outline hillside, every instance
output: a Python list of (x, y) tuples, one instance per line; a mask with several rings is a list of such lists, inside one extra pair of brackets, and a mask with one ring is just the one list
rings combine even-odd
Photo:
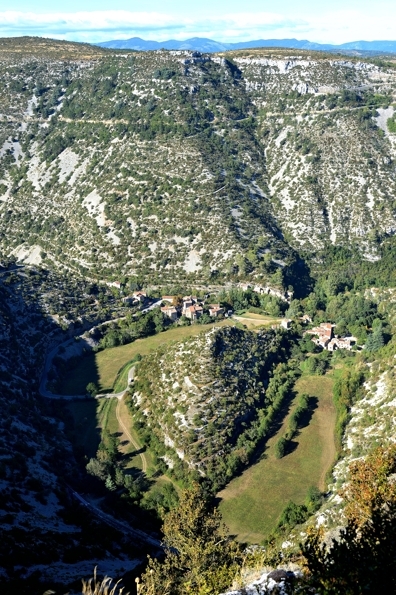
[[(341, 497), (350, 478), (348, 464), (391, 442), (394, 434), (395, 281), (396, 179), (396, 71), (393, 62), (347, 58), (304, 49), (243, 49), (207, 54), (186, 50), (131, 52), (36, 38), (0, 39), (0, 437), (0, 518), (3, 530), (0, 548), (0, 581), (12, 592), (44, 592), (46, 587), (65, 593), (73, 579), (91, 573), (96, 563), (120, 577), (136, 566), (151, 546), (158, 547), (159, 518), (183, 500), (182, 489), (197, 481), (205, 497), (225, 487), (233, 477), (258, 470), (274, 485), (265, 494), (269, 504), (277, 489), (295, 500), (280, 515), (295, 511), (275, 538), (290, 544), (270, 561), (295, 557), (303, 522), (314, 522), (331, 536), (345, 521)], [(186, 293), (223, 306), (225, 320), (211, 327), (167, 318), (160, 302), (180, 306)], [(40, 383), (70, 400), (87, 390), (123, 388), (132, 380), (126, 402), (98, 401), (104, 412), (99, 426), (95, 399), (71, 405), (44, 398)], [(330, 498), (316, 493), (315, 507), (301, 503), (310, 478), (322, 489), (334, 450), (331, 424), (335, 423), (338, 460), (329, 486)], [(349, 338), (352, 351), (321, 349), (305, 331), (325, 323), (331, 335)], [(148, 450), (144, 470), (127, 465), (125, 454), (146, 456), (132, 444)], [(249, 332), (242, 324), (280, 321), (284, 328)], [(297, 461), (304, 462), (305, 477), (289, 491)], [(331, 448), (322, 459), (318, 434), (324, 427)], [(77, 337), (90, 328), (92, 352), (82, 359), (86, 344)], [(278, 505), (262, 535), (266, 536), (281, 512)], [(306, 404), (303, 424), (297, 415), (301, 398)], [(239, 511), (252, 505), (248, 496), (237, 503)], [(119, 423), (117, 411), (123, 406), (125, 429)], [(262, 495), (265, 486), (258, 474), (257, 491)], [(141, 547), (137, 530), (147, 531)], [(268, 477), (272, 467), (280, 483)], [(260, 447), (269, 446), (269, 459)]]
[(137, 376), (130, 399), (137, 426), (141, 428), (141, 435), (145, 441), (177, 476), (185, 478), (189, 474), (208, 478), (213, 486), (223, 485), (242, 466), (247, 463), (258, 441), (268, 430), (274, 413), (281, 404), (275, 395), (266, 390), (283, 341), (287, 343), (282, 334), (276, 334), (272, 331), (258, 334), (233, 327), (215, 327), (211, 330), (181, 342), (166, 345), (144, 358), (137, 368)]
[[(137, 564), (130, 549), (134, 547), (128, 536), (122, 537), (112, 528), (103, 533), (103, 525), (85, 510), (83, 515), (71, 496), (70, 483), (78, 488), (82, 477), (77, 465), (72, 446), (64, 434), (65, 418), (60, 408), (38, 397), (38, 388), (46, 352), (78, 330), (101, 319), (105, 314), (98, 300), (89, 293), (90, 283), (30, 267), (10, 267), (0, 267), (0, 403), (2, 414), (0, 422), (0, 520), (1, 524), (0, 563), (0, 583), (5, 594), (16, 588), (24, 593), (24, 584), (28, 581), (30, 587), (40, 592), (44, 584), (53, 585), (61, 581), (66, 584), (80, 578), (81, 572), (90, 574), (97, 560), (105, 560), (110, 567), (126, 570)], [(104, 290), (105, 299), (116, 308), (110, 293)], [(127, 549), (129, 558), (124, 555)]]
[(283, 276), (298, 259), (298, 252), (308, 259), (327, 244), (356, 247), (368, 258), (377, 258), (378, 246), (395, 228), (394, 138), (387, 128), (387, 119), (393, 115), (394, 68), (312, 52), (287, 50), (247, 50), (207, 55), (186, 51), (126, 53), (42, 40), (0, 48), (0, 75), (2, 82), (0, 186), (0, 249), (19, 258), (82, 272), (95, 278), (131, 275), (154, 282), (254, 276), (280, 285)]

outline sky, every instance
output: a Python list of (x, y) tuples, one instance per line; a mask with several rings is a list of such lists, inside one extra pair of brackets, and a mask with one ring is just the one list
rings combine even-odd
[(277, 39), (288, 38), (307, 39), (314, 42), (335, 44), (360, 40), (396, 40), (396, 2), (392, 0), (279, 0), (275, 2), (266, 0), (140, 0), (68, 0), (61, 3), (54, 0), (0, 0), (0, 37), (31, 35), (95, 43), (95, 42), (136, 37), (159, 41), (197, 37), (205, 37), (224, 42), (232, 42), (259, 39)]

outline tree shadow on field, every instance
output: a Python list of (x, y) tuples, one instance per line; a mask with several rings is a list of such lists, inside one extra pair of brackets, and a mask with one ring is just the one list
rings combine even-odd
[(302, 414), (299, 420), (298, 426), (300, 430), (308, 426), (311, 421), (315, 411), (318, 407), (318, 398), (314, 396), (310, 396), (308, 400), (308, 407)]
[(283, 456), (285, 457), (291, 454), (297, 449), (299, 444), (297, 441), (293, 440), (288, 440), (286, 445), (285, 447), (285, 451)]
[[(281, 428), (287, 415), (289, 414), (292, 404), (297, 395), (296, 391), (291, 390), (275, 417), (267, 434), (258, 444), (252, 457), (249, 463), (249, 466), (256, 464), (261, 461), (269, 457), (266, 453), (268, 440), (277, 434)], [(241, 475), (245, 469), (243, 469), (236, 475)]]

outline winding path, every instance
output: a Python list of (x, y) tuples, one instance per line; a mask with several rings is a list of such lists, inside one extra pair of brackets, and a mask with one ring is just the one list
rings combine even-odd
[[(122, 405), (122, 400), (119, 400), (117, 404), (116, 411), (116, 417), (119, 425), (123, 432), (127, 438), (133, 445), (136, 450), (138, 451), (142, 448), (133, 437), (124, 423), (122, 419), (120, 414), (120, 410)], [(142, 462), (142, 469), (143, 473), (147, 473), (147, 459), (144, 453), (140, 451), (140, 455)]]
[(145, 542), (161, 550), (162, 546), (161, 542), (150, 535), (138, 529), (135, 529), (125, 522), (116, 519), (95, 506), (87, 500), (72, 488), (68, 486), (70, 492), (74, 499), (78, 501), (83, 506), (103, 522), (124, 533), (126, 532), (139, 541)]
[[(107, 399), (114, 398), (118, 399), (116, 411), (116, 417), (119, 425), (126, 437), (133, 445), (138, 452), (141, 448), (141, 447), (133, 437), (122, 419), (120, 413), (121, 405), (122, 407), (121, 401), (134, 379), (136, 365), (132, 365), (128, 371), (127, 382), (127, 387), (122, 391), (118, 393), (112, 393), (97, 395), (95, 399)], [(40, 383), (39, 390), (41, 396), (54, 400), (83, 400), (87, 399), (87, 395), (60, 395), (54, 394), (47, 390), (46, 386), (47, 382), (47, 376), (52, 363), (53, 358), (59, 350), (59, 344), (47, 356)], [(142, 462), (142, 470), (145, 474), (148, 468), (147, 459), (144, 453), (139, 452)], [(62, 345), (67, 345), (69, 344), (75, 339), (73, 338)]]

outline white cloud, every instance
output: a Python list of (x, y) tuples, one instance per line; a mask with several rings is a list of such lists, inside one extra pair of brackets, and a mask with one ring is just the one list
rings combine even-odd
[(233, 41), (263, 38), (281, 38), (290, 37), (307, 38), (313, 41), (337, 43), (359, 39), (396, 39), (396, 10), (393, 6), (389, 8), (386, 21), (381, 13), (368, 16), (367, 13), (347, 10), (340, 12), (318, 13), (287, 15), (275, 12), (245, 12), (222, 14), (208, 18), (186, 18), (175, 14), (156, 12), (109, 10), (105, 11), (57, 12), (41, 14), (30, 12), (4, 11), (0, 13), (0, 36), (27, 35), (45, 36), (80, 41), (100, 41), (110, 39), (140, 36), (148, 39), (163, 40), (171, 38), (182, 39), (195, 36), (211, 37), (221, 41)]

